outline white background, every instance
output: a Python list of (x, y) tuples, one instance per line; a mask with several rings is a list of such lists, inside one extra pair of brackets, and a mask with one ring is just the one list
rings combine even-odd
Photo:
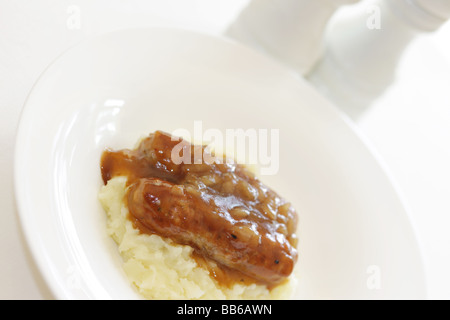
[[(34, 83), (47, 66), (66, 49), (89, 37), (116, 29), (140, 26), (178, 26), (210, 33), (222, 33), (249, 0), (9, 0), (0, 0), (0, 206), (0, 299), (47, 299), (52, 298), (34, 265), (23, 238), (15, 207), (13, 187), (13, 157), (15, 133), (23, 104)], [(373, 105), (356, 122), (384, 159), (401, 191), (412, 214), (412, 219), (424, 252), (430, 298), (450, 299), (450, 78), (450, 24), (446, 23), (437, 33), (420, 37), (409, 47), (400, 63), (398, 81)], [(80, 28), (71, 24), (72, 4), (80, 10)]]

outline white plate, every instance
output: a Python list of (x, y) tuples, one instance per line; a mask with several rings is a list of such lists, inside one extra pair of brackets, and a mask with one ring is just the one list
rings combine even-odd
[(122, 271), (116, 247), (105, 231), (105, 215), (96, 197), (101, 183), (99, 167), (100, 154), (105, 147), (119, 148), (132, 147), (140, 136), (159, 129), (169, 132), (177, 128), (192, 129), (195, 120), (202, 120), (204, 128), (255, 128), (280, 129), (280, 170), (278, 175), (263, 177), (263, 181), (293, 202), (300, 214), (299, 285), (295, 298), (310, 299), (335, 299), (422, 298), (427, 296), (420, 253), (407, 213), (380, 162), (349, 122), (306, 83), (274, 62), (240, 45), (224, 39), (177, 30), (155, 29), (137, 29), (116, 32), (94, 38), (66, 52), (46, 70), (30, 93), (22, 115), (16, 143), (15, 174), (15, 188), (20, 217), (28, 243), (39, 268), (57, 299), (128, 299), (139, 298)]

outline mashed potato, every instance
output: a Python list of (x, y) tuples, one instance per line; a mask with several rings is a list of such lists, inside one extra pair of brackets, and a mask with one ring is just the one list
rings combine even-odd
[(262, 285), (253, 284), (249, 285), (236, 284), (230, 288), (219, 285), (209, 274), (207, 270), (198, 266), (195, 260), (191, 257), (192, 247), (180, 245), (156, 235), (141, 234), (128, 218), (128, 209), (123, 200), (126, 193), (126, 177), (117, 177), (110, 180), (107, 185), (102, 187), (99, 194), (99, 199), (107, 214), (107, 227), (108, 233), (118, 245), (118, 249), (123, 259), (123, 267), (130, 281), (134, 285), (144, 298), (149, 299), (248, 299), (289, 299), (296, 280), (292, 274), (287, 282), (271, 290)]

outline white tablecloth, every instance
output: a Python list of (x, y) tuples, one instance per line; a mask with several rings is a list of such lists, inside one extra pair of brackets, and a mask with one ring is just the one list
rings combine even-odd
[[(14, 200), (13, 183), (13, 154), (16, 129), (24, 102), (32, 86), (48, 64), (65, 50), (86, 38), (108, 31), (123, 28), (141, 26), (178, 26), (211, 33), (221, 33), (249, 0), (12, 0), (0, 0), (0, 182), (0, 299), (43, 299), (52, 298), (34, 265), (20, 229)], [(450, 299), (450, 211), (450, 23), (436, 33), (416, 40), (409, 48), (399, 65), (399, 80), (356, 122), (385, 160), (410, 209), (424, 253), (430, 298)]]

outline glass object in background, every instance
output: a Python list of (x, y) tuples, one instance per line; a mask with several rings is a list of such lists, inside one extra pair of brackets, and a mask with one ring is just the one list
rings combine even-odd
[(397, 65), (404, 51), (412, 41), (419, 35), (435, 31), (450, 18), (450, 0), (375, 0), (362, 2), (338, 13), (330, 22), (326, 35), (326, 49), (323, 57), (316, 67), (307, 77), (318, 89), (323, 94), (340, 107), (353, 119), (359, 118), (375, 99), (383, 93), (395, 79)]
[(256, 48), (276, 58), (289, 66), (299, 73), (303, 75), (309, 72), (321, 56), (323, 49), (323, 33), (330, 18), (338, 8), (344, 5), (358, 2), (360, 0), (252, 0), (227, 30), (226, 35)]

